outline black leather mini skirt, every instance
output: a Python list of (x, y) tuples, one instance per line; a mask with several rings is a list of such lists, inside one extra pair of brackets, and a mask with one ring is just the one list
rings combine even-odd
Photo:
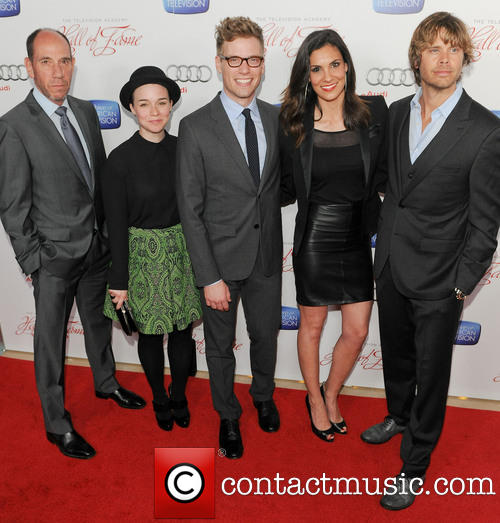
[(372, 300), (374, 287), (371, 250), (369, 239), (363, 231), (362, 216), (362, 202), (336, 204), (310, 204), (306, 228), (299, 252), (293, 257), (297, 298), (297, 302), (302, 305), (313, 306), (353, 303)]

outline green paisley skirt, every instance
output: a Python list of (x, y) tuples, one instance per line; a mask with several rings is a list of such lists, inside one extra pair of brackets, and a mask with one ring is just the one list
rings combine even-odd
[[(175, 327), (180, 330), (184, 329), (192, 322), (200, 318), (202, 313), (199, 292), (195, 285), (191, 262), (187, 251), (181, 223), (165, 229), (142, 229), (133, 227), (129, 227), (129, 268), (128, 301), (139, 332), (146, 334), (159, 334), (172, 332)], [(103, 314), (118, 322), (114, 305), (107, 291)]]

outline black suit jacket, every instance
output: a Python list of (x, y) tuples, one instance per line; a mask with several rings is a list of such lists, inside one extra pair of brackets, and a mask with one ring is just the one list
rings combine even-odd
[(410, 168), (406, 170), (401, 167), (402, 130), (409, 117), (411, 96), (393, 103), (389, 112), (389, 126), (388, 183), (379, 221), (375, 262), (375, 277), (379, 276), (389, 257), (395, 285), (401, 293), (411, 298), (430, 299), (443, 299), (457, 287), (465, 293), (470, 294), (488, 267), (497, 244), (497, 236), (500, 219), (500, 120), (489, 111), (469, 97), (465, 92), (439, 132)]
[[(311, 183), (311, 170), (313, 150), (313, 130), (314, 126), (313, 115), (314, 107), (310, 107), (305, 117), (304, 122), (306, 134), (304, 140), (298, 148), (295, 145), (295, 140), (293, 136), (284, 134), (280, 129), (280, 150), (282, 170), (281, 186), (282, 196), (282, 204), (292, 203), (296, 198), (298, 206), (294, 236), (294, 254), (299, 252), (306, 226), (308, 213)], [(383, 188), (385, 168), (376, 166), (384, 162), (385, 152), (384, 132), (386, 124), (387, 112), (387, 106), (383, 97), (361, 97), (368, 102), (371, 113), (371, 121), (369, 127), (359, 130), (360, 145), (364, 168), (365, 183), (364, 204), (363, 208), (365, 232), (369, 234), (375, 232), (381, 201), (378, 194), (378, 190)]]
[(26, 99), (0, 118), (0, 215), (5, 229), (10, 238), (17, 260), (25, 274), (31, 274), (41, 266), (61, 278), (71, 277), (78, 272), (82, 260), (90, 247), (96, 222), (100, 228), (103, 223), (103, 212), (100, 194), (99, 171), (105, 159), (105, 152), (96, 111), (91, 103), (68, 96), (68, 102), (80, 126), (90, 153), (90, 165), (95, 181), (94, 195), (91, 193), (67, 145), (51, 120), (36, 101), (31, 91)]

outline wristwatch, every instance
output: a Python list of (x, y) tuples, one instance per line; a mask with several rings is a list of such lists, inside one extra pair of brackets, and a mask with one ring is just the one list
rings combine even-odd
[(454, 291), (455, 291), (456, 299), (461, 301), (465, 300), (466, 296), (459, 288), (455, 288)]

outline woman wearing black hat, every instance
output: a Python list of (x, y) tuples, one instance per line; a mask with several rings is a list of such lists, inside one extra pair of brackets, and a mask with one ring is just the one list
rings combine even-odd
[[(139, 129), (134, 135), (111, 152), (104, 168), (102, 178), (103, 197), (110, 242), (112, 261), (108, 277), (109, 296), (104, 306), (104, 313), (113, 319), (117, 319), (115, 312), (127, 299), (139, 332), (138, 355), (153, 394), (153, 404), (158, 424), (163, 430), (171, 430), (174, 419), (181, 428), (189, 426), (190, 416), (185, 395), (185, 388), (191, 368), (193, 355), (192, 322), (201, 317), (201, 309), (177, 209), (175, 187), (176, 139), (165, 131), (172, 107), (180, 97), (180, 88), (160, 68), (145, 65), (135, 71), (120, 92), (120, 102), (137, 117)], [(172, 378), (168, 395), (164, 385), (164, 361), (163, 338), (168, 333), (168, 355)]]

